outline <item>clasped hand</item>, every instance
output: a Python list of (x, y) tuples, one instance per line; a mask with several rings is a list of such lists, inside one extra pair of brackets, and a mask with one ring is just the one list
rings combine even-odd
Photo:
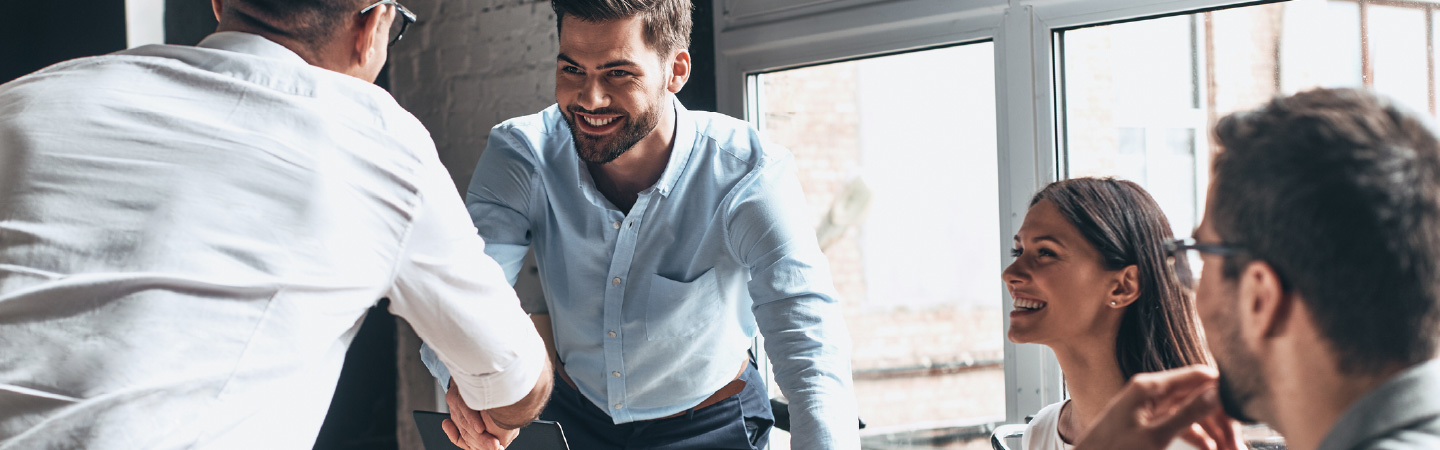
[(507, 429), (498, 425), (487, 411), (477, 411), (469, 408), (461, 397), (452, 378), (445, 397), (447, 405), (451, 413), (451, 418), (442, 421), (442, 427), (449, 438), (456, 446), (468, 450), (502, 450), (518, 436), (519, 429)]

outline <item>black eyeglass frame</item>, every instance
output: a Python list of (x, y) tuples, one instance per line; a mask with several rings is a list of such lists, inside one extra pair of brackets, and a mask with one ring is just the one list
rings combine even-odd
[(1164, 249), (1172, 258), (1180, 258), (1180, 254), (1187, 250), (1195, 250), (1200, 252), (1223, 256), (1227, 256), (1241, 253), (1246, 250), (1232, 244), (1222, 243), (1216, 244), (1199, 242), (1192, 238), (1185, 239), (1177, 239), (1170, 241), (1164, 243)]
[(417, 22), (418, 18), (415, 14), (399, 3), (393, 0), (381, 0), (361, 10), (358, 14), (363, 15), (382, 5), (393, 5), (399, 13), (397, 19), (402, 21), (399, 31), (395, 37), (389, 41), (388, 46), (392, 46), (399, 42), (410, 25)]

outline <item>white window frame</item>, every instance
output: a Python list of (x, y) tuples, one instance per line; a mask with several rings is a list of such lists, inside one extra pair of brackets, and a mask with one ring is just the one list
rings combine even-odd
[[(1018, 231), (1033, 193), (1060, 176), (1062, 160), (1057, 143), (1053, 31), (1074, 27), (1267, 2), (1249, 0), (714, 0), (718, 111), (756, 121), (756, 87), (747, 82), (752, 74), (835, 61), (970, 42), (993, 41), (995, 60), (1000, 228), (998, 257), (1003, 267), (1013, 259), (1009, 254), (1011, 236)], [(1045, 405), (1062, 400), (1064, 394), (1059, 367), (1048, 348), (1032, 344), (1018, 345), (1005, 341), (1006, 422), (1021, 423)], [(1009, 311), (1012, 301), (997, 278), (996, 290), (1004, 299), (1003, 311)], [(1008, 329), (1008, 314), (1001, 313)]]

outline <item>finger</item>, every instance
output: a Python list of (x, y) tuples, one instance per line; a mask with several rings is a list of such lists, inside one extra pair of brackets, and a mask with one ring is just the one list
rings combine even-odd
[(1244, 443), (1239, 422), (1229, 418), (1221, 408), (1206, 420), (1214, 423), (1220, 435), (1216, 437), (1217, 447), (1220, 450), (1241, 450), (1249, 448)]
[(480, 441), (485, 431), (484, 425), (481, 421), (477, 412), (466, 407), (462, 406), (456, 409), (451, 409), (451, 416), (455, 421), (460, 432), (464, 440), (474, 446), (476, 442)]
[(482, 433), (476, 441), (471, 442), (470, 450), (504, 450), (506, 445), (494, 436), (488, 433)]
[(442, 421), (442, 429), (453, 444), (458, 447), (463, 448), (468, 448), (459, 431), (454, 422), (450, 419), (446, 419)]
[(1177, 438), (1200, 450), (1215, 450), (1215, 446), (1214, 442), (1206, 432), (1197, 424), (1192, 424), (1192, 426), (1181, 431)]
[(481, 411), (479, 415), (485, 426), (487, 433), (495, 437), (502, 446), (508, 446), (519, 435), (519, 429), (507, 429), (499, 425), (487, 411)]
[[(1112, 399), (1109, 408), (1119, 408), (1126, 411), (1142, 411), (1158, 409), (1163, 412), (1172, 409), (1167, 407), (1155, 408), (1155, 405), (1178, 404), (1177, 399), (1188, 397), (1194, 389), (1212, 384), (1218, 376), (1213, 369), (1199, 364), (1183, 368), (1160, 372), (1136, 374), (1116, 398)], [(1176, 399), (1169, 399), (1173, 396), (1179, 397)]]
[(1199, 421), (1196, 425), (1202, 428), (1206, 435), (1211, 438), (1216, 445), (1217, 449), (1222, 447), (1227, 441), (1233, 441), (1233, 436), (1229, 429), (1228, 424), (1223, 415), (1223, 412), (1218, 411)]
[(1188, 397), (1192, 391), (1209, 386), (1218, 380), (1218, 373), (1213, 368), (1203, 365), (1194, 365), (1167, 371), (1139, 374), (1132, 378), (1132, 380), (1141, 381), (1144, 388), (1149, 389), (1154, 395), (1166, 395), (1184, 393), (1183, 397)]
[(1217, 391), (1212, 387), (1200, 391), (1191, 396), (1171, 415), (1158, 418), (1148, 426), (1154, 431), (1156, 436), (1173, 436), (1181, 430), (1209, 416), (1219, 407)]

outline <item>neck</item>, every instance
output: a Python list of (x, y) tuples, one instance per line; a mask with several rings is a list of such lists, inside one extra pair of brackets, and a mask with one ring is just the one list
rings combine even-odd
[(661, 177), (669, 161), (675, 138), (676, 113), (672, 102), (667, 99), (664, 104), (660, 120), (650, 134), (638, 142), (630, 149), (609, 163), (601, 164), (587, 164), (597, 187), (621, 208), (628, 210), (628, 206), (619, 204), (633, 202), (638, 193), (654, 185)]
[[(333, 52), (317, 49), (280, 34), (267, 31), (256, 26), (249, 26), (238, 20), (222, 20), (215, 32), (235, 31), (258, 35), (289, 49), (311, 65), (329, 70), (354, 76), (350, 71), (351, 67), (343, 61), (338, 61), (334, 58), (325, 56)], [(332, 44), (338, 40), (332, 40)]]
[(1071, 439), (1076, 438), (1100, 416), (1101, 411), (1122, 389), (1126, 380), (1119, 366), (1115, 353), (1115, 337), (1111, 336), (1107, 339), (1095, 339), (1071, 343), (1050, 345), (1065, 376), (1066, 387), (1071, 399), (1067, 407), (1069, 416), (1061, 415), (1060, 434)]
[(1256, 419), (1268, 423), (1285, 437), (1289, 450), (1312, 450), (1318, 448), (1340, 417), (1361, 398), (1405, 369), (1403, 365), (1388, 367), (1373, 374), (1355, 375), (1340, 373), (1338, 361), (1326, 346), (1312, 345), (1292, 345), (1291, 351), (1277, 352), (1269, 359), (1274, 364), (1266, 364), (1264, 376), (1269, 388), (1256, 413)]

